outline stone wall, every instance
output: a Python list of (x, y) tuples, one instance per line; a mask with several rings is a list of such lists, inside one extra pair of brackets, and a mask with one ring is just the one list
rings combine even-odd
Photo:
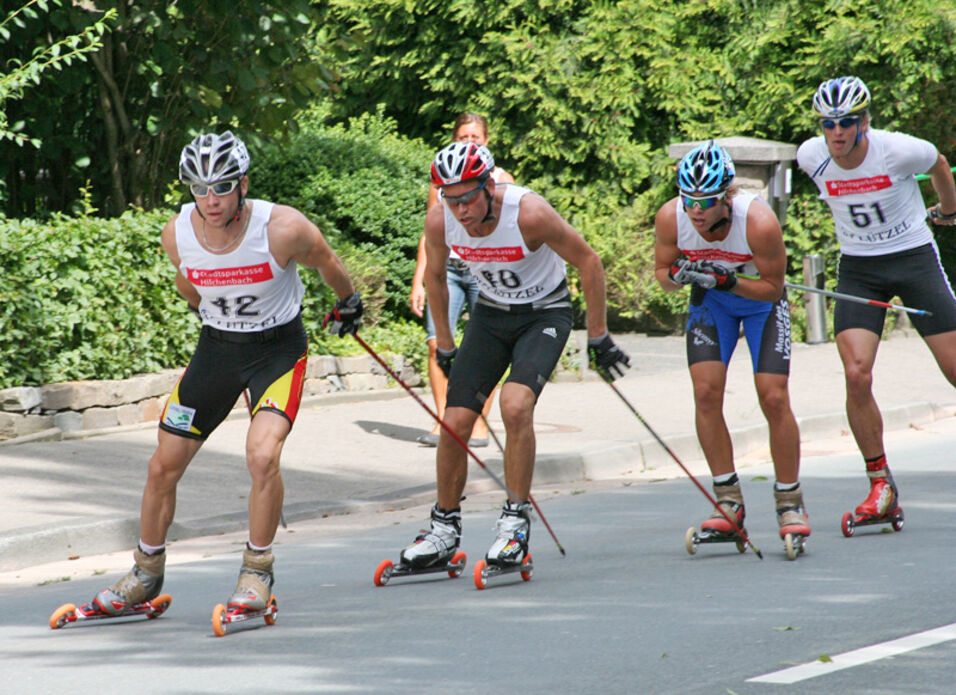
[[(78, 434), (85, 431), (157, 421), (167, 399), (182, 372), (181, 368), (153, 374), (141, 375), (122, 380), (82, 381), (63, 382), (36, 387), (17, 387), (0, 390), (0, 441), (45, 432), (55, 439), (65, 433)], [(303, 397), (346, 391), (364, 391), (382, 389), (395, 385), (382, 367), (368, 355), (346, 357), (316, 356), (308, 358)], [(421, 385), (421, 378), (400, 354), (382, 356), (408, 386)], [(235, 407), (245, 409), (244, 399), (240, 398)]]

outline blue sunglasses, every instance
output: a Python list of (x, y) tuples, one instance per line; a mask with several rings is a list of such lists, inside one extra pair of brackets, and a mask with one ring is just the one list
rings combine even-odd
[(859, 116), (852, 116), (850, 117), (845, 117), (838, 120), (825, 118), (820, 120), (820, 124), (824, 129), (829, 130), (833, 129), (838, 123), (841, 129), (846, 129), (859, 124), (860, 120)]

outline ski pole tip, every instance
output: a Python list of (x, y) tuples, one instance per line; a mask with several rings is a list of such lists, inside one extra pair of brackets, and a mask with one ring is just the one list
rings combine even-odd
[(754, 552), (759, 559), (763, 560), (763, 556), (762, 553), (759, 549), (752, 545)]

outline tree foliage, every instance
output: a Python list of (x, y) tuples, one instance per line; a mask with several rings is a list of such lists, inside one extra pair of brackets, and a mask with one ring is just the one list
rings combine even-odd
[(60, 71), (76, 62), (86, 61), (89, 54), (98, 50), (102, 45), (102, 36), (115, 16), (115, 11), (110, 11), (77, 33), (49, 38), (46, 45), (38, 46), (30, 56), (15, 55), (24, 49), (19, 41), (20, 35), (28, 30), (28, 25), (39, 19), (40, 14), (65, 5), (65, 0), (30, 0), (19, 8), (11, 10), (0, 23), (0, 47), (12, 44), (14, 54), (9, 57), (3, 69), (7, 71), (0, 74), (0, 141), (9, 140), (19, 145), (30, 144), (39, 149), (42, 142), (25, 131), (26, 123), (22, 121), (10, 124), (7, 113), (7, 102), (23, 98), (27, 90), (40, 84), (45, 74), (49, 75), (50, 71)]
[[(88, 64), (73, 64), (35, 89), (32, 99), (11, 105), (10, 120), (31, 122), (44, 145), (38, 152), (19, 152), (0, 142), (0, 157), (7, 163), (4, 207), (8, 215), (34, 215), (69, 209), (87, 180), (95, 205), (110, 214), (119, 214), (132, 205), (151, 207), (162, 203), (168, 182), (175, 174), (179, 151), (196, 131), (232, 127), (251, 139), (268, 137), (288, 130), (294, 113), (328, 85), (331, 75), (307, 51), (314, 24), (309, 0), (271, 0), (255, 3), (236, 3), (225, 0), (181, 0), (172, 4), (155, 0), (96, 0), (97, 7), (115, 12), (115, 22)], [(39, 52), (51, 49), (51, 36), (87, 31), (100, 15), (89, 12), (84, 6), (49, 7), (15, 33), (17, 46), (3, 45), (4, 60), (25, 45)]]

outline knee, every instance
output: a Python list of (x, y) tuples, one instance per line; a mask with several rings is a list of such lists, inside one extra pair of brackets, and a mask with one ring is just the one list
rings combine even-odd
[(460, 437), (466, 441), (469, 437), (478, 414), (466, 408), (460, 407), (452, 407), (445, 410), (443, 421), (446, 425)]
[(265, 481), (279, 474), (279, 459), (278, 450), (274, 447), (263, 444), (247, 445), (246, 456), (248, 469), (254, 481)]
[(148, 464), (148, 468), (147, 485), (155, 489), (164, 489), (175, 488), (181, 473), (180, 474), (181, 467), (178, 463), (167, 457), (161, 456), (158, 451), (151, 458)]
[(788, 392), (787, 388), (772, 388), (758, 394), (762, 411), (770, 419), (775, 419), (790, 413), (790, 404)]
[(862, 362), (848, 361), (844, 364), (845, 370), (845, 377), (848, 394), (852, 395), (856, 393), (869, 393), (872, 386), (872, 369)]
[(694, 394), (695, 404), (698, 411), (705, 414), (719, 412), (722, 410), (723, 390), (708, 382), (699, 382), (694, 384)]
[(532, 426), (533, 418), (533, 404), (529, 407), (527, 403), (501, 398), (500, 409), (503, 423), (507, 431), (513, 431), (520, 428)]

